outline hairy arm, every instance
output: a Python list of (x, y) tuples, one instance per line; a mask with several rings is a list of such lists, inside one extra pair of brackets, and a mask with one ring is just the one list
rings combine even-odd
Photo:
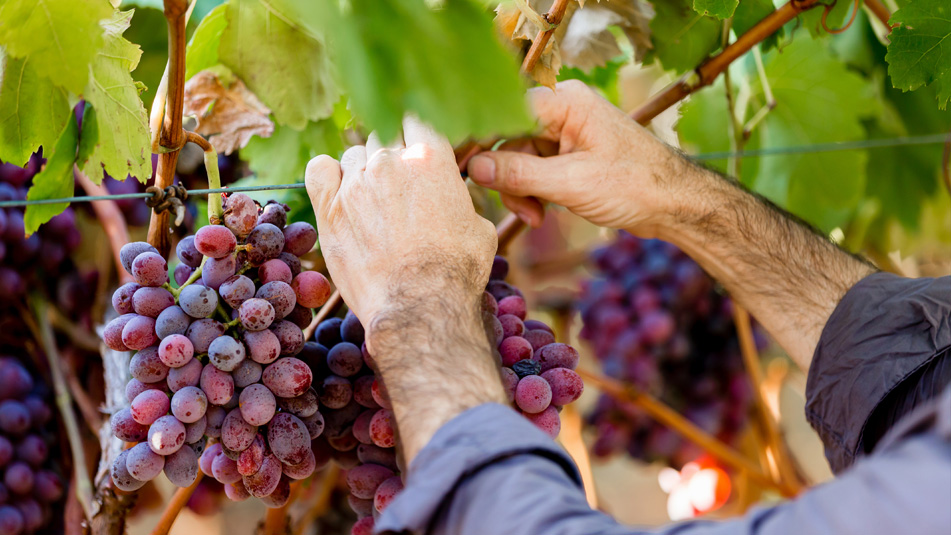
[[(473, 269), (469, 266), (451, 266), (441, 262), (432, 262), (414, 268), (404, 274), (404, 282), (393, 289), (390, 302), (394, 304), (376, 316), (368, 330), (368, 342), (386, 386), (397, 422), (404, 456), (409, 462), (425, 446), (440, 427), (466, 410), (488, 402), (507, 403), (481, 315), (481, 292), (473, 299), (472, 292), (461, 291), (472, 278)], [(436, 285), (420, 289), (418, 281), (436, 281)]]
[(544, 87), (530, 91), (530, 99), (540, 122), (539, 141), (557, 145), (556, 155), (545, 157), (513, 151), (485, 152), (469, 160), (469, 176), (478, 183), (499, 190), (505, 203), (528, 224), (539, 225), (544, 212), (540, 200), (556, 203), (601, 226), (624, 229), (643, 237), (659, 237), (680, 246), (755, 316), (802, 368), (807, 369), (824, 325), (838, 301), (852, 285), (875, 270), (870, 265), (845, 253), (799, 220), (732, 181), (689, 162), (681, 153), (664, 144), (620, 111), (579, 82), (561, 82), (554, 93)]
[(808, 369), (824, 326), (840, 300), (853, 285), (876, 270), (870, 264), (847, 253), (794, 216), (780, 209), (767, 200), (746, 190), (735, 181), (688, 163), (682, 156), (671, 151), (671, 157), (680, 159), (686, 172), (676, 179), (683, 182), (678, 207), (669, 214), (669, 223), (657, 227), (657, 236), (675, 244), (696, 260), (712, 276), (721, 283), (738, 302), (751, 311), (777, 341), (803, 369)]

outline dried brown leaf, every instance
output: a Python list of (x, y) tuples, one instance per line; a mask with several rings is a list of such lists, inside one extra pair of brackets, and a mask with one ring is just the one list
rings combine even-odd
[(196, 73), (185, 85), (185, 97), (184, 114), (196, 117), (198, 121), (197, 133), (210, 136), (209, 140), (217, 152), (227, 154), (246, 146), (252, 136), (256, 135), (263, 138), (270, 137), (274, 131), (274, 123), (269, 119), (270, 110), (238, 79), (228, 80), (218, 71), (213, 68)]

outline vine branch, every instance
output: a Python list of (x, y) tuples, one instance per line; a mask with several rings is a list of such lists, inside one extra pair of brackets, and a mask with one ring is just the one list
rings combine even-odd
[[(168, 23), (168, 47), (169, 51), (167, 95), (165, 101), (163, 119), (159, 139), (160, 149), (154, 185), (162, 190), (171, 185), (173, 181), (179, 152), (185, 141), (182, 123), (184, 99), (186, 33), (186, 15), (188, 4), (186, 0), (164, 0), (164, 13)], [(148, 242), (155, 247), (166, 257), (171, 249), (168, 235), (169, 215), (167, 211), (159, 213), (152, 212), (148, 232)]]
[(196, 479), (190, 486), (177, 489), (163, 512), (159, 521), (151, 533), (151, 535), (167, 535), (177, 517), (199, 485), (203, 477), (203, 473), (199, 470)]
[(555, 0), (549, 11), (542, 16), (548, 24), (548, 27), (540, 30), (533, 41), (531, 46), (526, 54), (521, 67), (522, 73), (530, 73), (534, 68), (542, 54), (557, 26), (561, 23), (566, 11), (569, 0)]

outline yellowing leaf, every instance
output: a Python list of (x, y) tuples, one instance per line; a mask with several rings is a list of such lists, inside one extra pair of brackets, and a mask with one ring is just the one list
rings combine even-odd
[(227, 86), (223, 85), (222, 81), (212, 68), (198, 73), (187, 82), (185, 88), (185, 115), (195, 116), (199, 123), (195, 132), (210, 136), (210, 141), (217, 152), (228, 154), (247, 145), (251, 137), (255, 135), (264, 138), (268, 137), (274, 132), (274, 125), (268, 116), (270, 111), (254, 94), (250, 92), (242, 81), (237, 79)]
[(140, 48), (121, 37), (128, 27), (132, 11), (117, 13), (103, 25), (106, 30), (104, 46), (89, 67), (89, 81), (83, 95), (94, 110), (91, 115), (88, 110), (82, 126), (79, 164), (84, 173), (98, 184), (103, 178), (103, 171), (120, 180), (130, 174), (143, 183), (151, 177), (150, 140), (147, 116), (136, 86), (130, 73), (137, 65), (141, 52)]
[(3, 56), (0, 50), (0, 61), (2, 65), (0, 77), (0, 159), (22, 167), (40, 146), (51, 148), (69, 118), (70, 112), (67, 92), (63, 89), (53, 85), (49, 79), (41, 77), (34, 67), (36, 60), (31, 58), (21, 59)]
[[(57, 199), (71, 196), (74, 189), (73, 169), (76, 156), (76, 148), (78, 140), (78, 127), (74, 116), (70, 116), (66, 126), (49, 155), (45, 167), (33, 179), (33, 184), (30, 188), (27, 195), (27, 200)], [(32, 234), (43, 224), (62, 212), (68, 207), (68, 203), (56, 203), (54, 204), (36, 204), (27, 206), (24, 216), (24, 224), (27, 235)]]
[(221, 62), (228, 67), (272, 110), (277, 121), (297, 129), (303, 128), (308, 122), (329, 116), (339, 95), (331, 74), (327, 48), (319, 36), (309, 32), (292, 18), (280, 12), (266, 0), (229, 0), (226, 12), (227, 26), (221, 34), (218, 54)]
[(55, 84), (77, 94), (83, 91), (89, 76), (88, 67), (103, 44), (103, 28), (99, 23), (114, 12), (107, 0), (7, 0), (0, 3), (0, 46), (4, 46), (9, 55), (18, 58), (29, 58), (35, 62), (33, 67), (39, 76), (48, 78)]

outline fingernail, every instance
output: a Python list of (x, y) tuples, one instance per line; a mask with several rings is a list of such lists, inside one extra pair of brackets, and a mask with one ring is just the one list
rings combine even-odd
[(476, 183), (483, 186), (489, 186), (494, 182), (496, 167), (493, 159), (485, 156), (477, 155), (470, 159), (468, 166), (469, 176)]

